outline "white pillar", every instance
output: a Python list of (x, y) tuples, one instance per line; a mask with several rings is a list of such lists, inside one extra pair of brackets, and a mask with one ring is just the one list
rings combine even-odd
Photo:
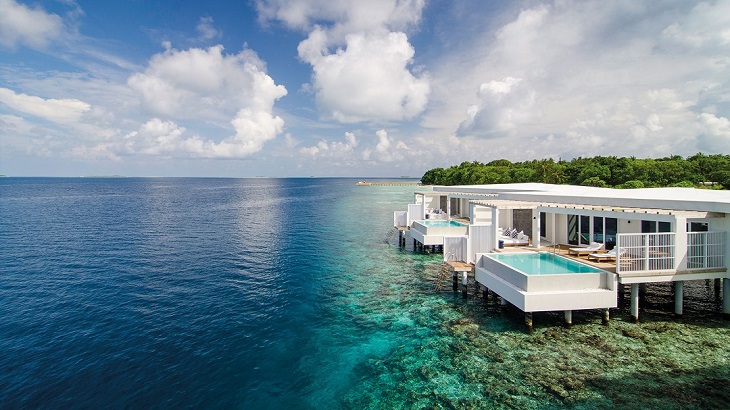
[(684, 281), (675, 281), (675, 312), (678, 316), (683, 314), (683, 289)]
[(556, 224), (557, 214), (554, 213), (549, 215), (553, 216), (551, 218), (551, 243), (555, 246), (557, 242)]
[(688, 245), (687, 236), (687, 223), (686, 218), (677, 216), (674, 223), (675, 224), (674, 233), (675, 231), (674, 269), (678, 271), (682, 271), (687, 269), (687, 249)]
[(541, 235), (540, 228), (540, 211), (536, 208), (532, 210), (532, 236), (531, 234), (532, 246), (534, 248), (540, 248), (540, 239)]
[(499, 223), (499, 211), (496, 207), (491, 208), (492, 226), (492, 230), (493, 230), (492, 234), (493, 238), (493, 248), (498, 248), (498, 243), (499, 237), (498, 233)]
[(631, 305), (630, 310), (632, 318), (636, 321), (638, 321), (639, 311), (639, 284), (631, 284)]
[(572, 325), (572, 310), (565, 310), (564, 313), (564, 318), (567, 325)]

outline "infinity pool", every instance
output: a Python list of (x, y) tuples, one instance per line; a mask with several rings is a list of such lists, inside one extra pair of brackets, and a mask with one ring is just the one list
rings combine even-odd
[(494, 259), (523, 273), (529, 275), (566, 274), (597, 273), (604, 272), (601, 270), (555, 254), (542, 252), (544, 253), (518, 253), (496, 254), (488, 254), (487, 256)]
[(423, 220), (418, 222), (428, 227), (463, 227), (467, 225), (455, 221), (449, 220)]

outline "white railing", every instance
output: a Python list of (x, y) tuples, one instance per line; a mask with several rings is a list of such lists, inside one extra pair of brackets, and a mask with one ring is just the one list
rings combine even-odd
[(399, 227), (408, 226), (408, 212), (406, 211), (394, 211), (393, 218), (393, 226), (395, 227)]
[(475, 254), (481, 253), (490, 252), (495, 248), (493, 238), (494, 234), (492, 224), (487, 225), (469, 225), (469, 237), (470, 247), (467, 262), (473, 262), (476, 258)]
[(414, 220), (424, 220), (424, 208), (423, 204), (409, 204), (408, 206), (407, 225), (405, 226), (410, 226)]
[(689, 232), (687, 235), (687, 269), (690, 270), (714, 268), (720, 268), (725, 267), (726, 232), (722, 231), (713, 231), (709, 232)]
[(617, 237), (617, 262), (616, 269), (618, 273), (625, 272), (656, 271), (675, 269), (675, 233), (646, 233), (644, 234), (619, 234)]

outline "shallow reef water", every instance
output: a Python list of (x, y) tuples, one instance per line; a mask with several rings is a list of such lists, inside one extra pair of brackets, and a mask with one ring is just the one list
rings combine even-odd
[(468, 297), (453, 291), (448, 277), (440, 290), (434, 291), (434, 281), (440, 270), (441, 255), (420, 254), (409, 247), (399, 248), (394, 238), (389, 243), (370, 251), (365, 274), (347, 275), (349, 286), (359, 292), (348, 294), (340, 312), (358, 323), (362, 332), (375, 334), (370, 348), (362, 351), (363, 359), (352, 368), (354, 381), (343, 395), (341, 406), (348, 408), (567, 408), (584, 409), (607, 408), (658, 408), (663, 409), (726, 408), (730, 400), (730, 322), (722, 316), (721, 297), (712, 281), (694, 281), (685, 283), (684, 316), (675, 316), (672, 284), (648, 284), (641, 298), (639, 323), (630, 319), (628, 291), (618, 307), (610, 310), (611, 320), (603, 325), (600, 310), (574, 311), (572, 327), (565, 326), (562, 312), (539, 312), (533, 314), (534, 328), (529, 334), (523, 324), (523, 313), (512, 306), (501, 306), (492, 294), (485, 301), (474, 285), (471, 276)]

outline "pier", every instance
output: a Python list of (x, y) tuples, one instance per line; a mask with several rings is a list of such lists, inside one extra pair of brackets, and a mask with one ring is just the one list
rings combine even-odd
[(365, 181), (359, 181), (355, 184), (358, 186), (422, 186), (421, 181), (377, 181), (373, 182)]

